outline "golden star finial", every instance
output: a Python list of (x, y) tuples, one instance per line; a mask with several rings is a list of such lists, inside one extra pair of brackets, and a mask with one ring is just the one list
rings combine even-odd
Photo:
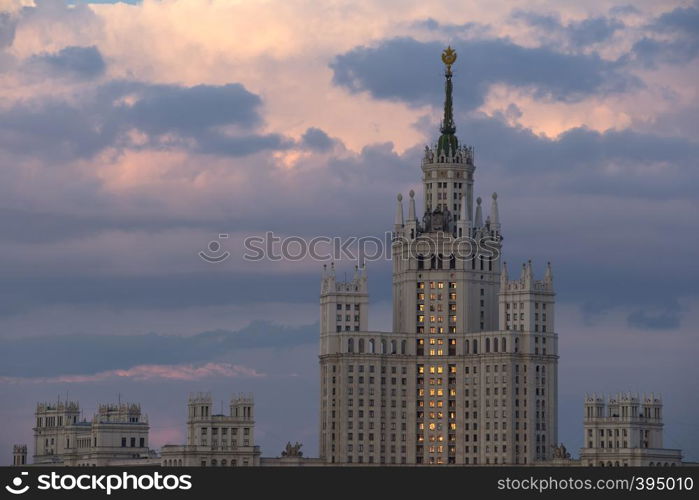
[(447, 67), (447, 71), (450, 72), (452, 64), (457, 60), (457, 54), (455, 50), (449, 46), (442, 52), (441, 58), (443, 62)]

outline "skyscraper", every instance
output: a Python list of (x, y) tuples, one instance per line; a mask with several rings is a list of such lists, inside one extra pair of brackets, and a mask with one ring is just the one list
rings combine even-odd
[(446, 68), (444, 114), (437, 143), (425, 149), (422, 166), (424, 216), (418, 220), (414, 191), (409, 192), (408, 215), (404, 217), (403, 196), (398, 194), (393, 230), (393, 328), (391, 332), (367, 332), (369, 300), (366, 269), (356, 268), (352, 281), (338, 282), (334, 266), (324, 268), (321, 282), (320, 363), (321, 381), (320, 456), (328, 463), (419, 464), (529, 464), (551, 458), (551, 446), (557, 442), (557, 337), (554, 327), (553, 275), (549, 264), (541, 281), (534, 278), (531, 262), (523, 264), (519, 279), (510, 280), (502, 255), (502, 237), (497, 194), (492, 193), (489, 214), (484, 218), (482, 198), (476, 198), (474, 211), (474, 149), (458, 142), (453, 112), (452, 66), (456, 60), (456, 52), (448, 47), (441, 56)]

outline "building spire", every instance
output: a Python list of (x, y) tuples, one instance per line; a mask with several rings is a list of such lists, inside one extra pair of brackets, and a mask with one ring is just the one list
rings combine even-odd
[(402, 194), (398, 193), (397, 197), (396, 214), (394, 224), (398, 230), (400, 228), (404, 225), (403, 209), (402, 200), (403, 199)]
[(495, 192), (492, 195), (492, 199), (490, 217), (491, 228), (496, 231), (499, 231), (500, 227), (499, 213), (497, 200), (498, 196)]
[(551, 286), (553, 285), (553, 274), (550, 261), (549, 263), (548, 261), (544, 277), (544, 281), (546, 285)]
[(416, 219), (416, 213), (415, 194), (414, 190), (410, 189), (409, 195), (410, 199), (409, 200), (408, 221), (415, 221)]
[(445, 91), (444, 114), (440, 129), (441, 135), (438, 141), (437, 152), (438, 157), (443, 154), (446, 156), (454, 155), (458, 146), (458, 140), (455, 134), (456, 130), (453, 115), (452, 90), (453, 90), (451, 65), (456, 61), (457, 57), (456, 51), (449, 46), (441, 54), (442, 61), (445, 65)]
[(475, 228), (479, 228), (483, 226), (482, 211), (481, 205), (482, 201), (481, 197), (478, 197), (476, 201), (477, 203), (475, 219)]

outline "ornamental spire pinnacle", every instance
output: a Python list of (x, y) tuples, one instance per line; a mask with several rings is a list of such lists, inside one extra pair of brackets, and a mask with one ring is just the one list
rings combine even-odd
[(458, 146), (458, 141), (455, 134), (456, 130), (453, 114), (452, 92), (453, 92), (451, 67), (457, 59), (457, 55), (455, 50), (449, 46), (442, 53), (441, 58), (446, 67), (445, 72), (445, 91), (444, 114), (440, 129), (441, 135), (438, 141), (437, 151), (437, 155), (446, 154), (444, 155), (454, 154)]

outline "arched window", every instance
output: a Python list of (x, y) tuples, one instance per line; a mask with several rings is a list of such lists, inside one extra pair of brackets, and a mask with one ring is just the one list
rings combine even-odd
[(487, 338), (485, 340), (485, 351), (486, 353), (490, 352), (490, 340), (491, 339)]
[(437, 268), (439, 269), (443, 269), (443, 255), (439, 253), (437, 263)]
[(217, 466), (218, 464), (217, 460), (216, 459), (212, 459), (211, 462), (211, 466)]
[(391, 354), (397, 354), (397, 342), (394, 340), (392, 340), (391, 343)]
[(178, 464), (180, 466), (184, 465), (183, 464), (183, 463), (182, 459), (179, 459)]
[(348, 353), (353, 353), (354, 351), (354, 340), (353, 338), (349, 338), (347, 342), (348, 345), (347, 350)]
[(469, 354), (469, 347), (470, 343), (469, 340), (465, 340), (464, 344), (464, 348), (465, 354)]
[(507, 338), (503, 337), (501, 343), (502, 352), (507, 352), (507, 348), (506, 339)]
[(383, 354), (387, 354), (387, 343), (385, 339), (381, 341), (381, 353)]
[(497, 338), (494, 338), (493, 341), (493, 348), (494, 352), (498, 352), (498, 346), (499, 348), (498, 342), (499, 342)]
[(452, 269), (456, 269), (456, 258), (454, 254), (451, 254), (449, 260), (449, 268)]
[(474, 339), (472, 342), (472, 346), (473, 354), (478, 354), (478, 343), (477, 339)]
[(436, 269), (436, 255), (434, 254), (432, 254), (430, 260), (430, 268), (432, 269)]
[(226, 459), (222, 459), (221, 462), (221, 466), (227, 466), (227, 461)]
[(424, 268), (424, 257), (422, 254), (418, 254), (417, 257), (417, 262), (418, 270), (423, 270)]
[(360, 353), (364, 353), (365, 351), (365, 343), (364, 339), (359, 339), (358, 346), (358, 352)]
[(401, 345), (401, 354), (405, 355), (406, 353), (407, 355), (407, 342), (406, 340), (402, 340)]
[(369, 342), (369, 353), (374, 354), (375, 352), (375, 341), (374, 339), (370, 339)]

